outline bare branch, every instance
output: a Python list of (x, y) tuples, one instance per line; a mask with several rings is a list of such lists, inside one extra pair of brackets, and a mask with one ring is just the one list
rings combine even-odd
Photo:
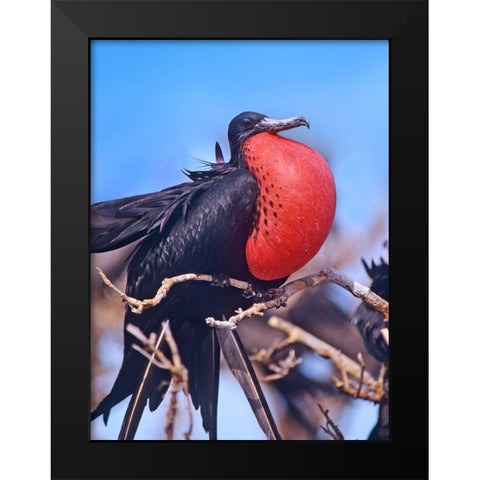
[[(97, 271), (106, 285), (113, 289), (129, 306), (133, 313), (141, 314), (146, 309), (152, 308), (156, 306), (165, 298), (172, 287), (177, 284), (189, 281), (199, 281), (215, 283), (215, 279), (212, 275), (188, 273), (169, 278), (164, 279), (154, 298), (141, 300), (128, 296), (114, 285), (108, 278), (100, 268), (96, 267)], [(252, 290), (252, 285), (246, 282), (226, 277), (221, 286), (229, 286), (244, 290)]]
[(168, 322), (163, 322), (162, 325), (165, 331), (165, 339), (170, 349), (172, 356), (172, 360), (168, 359), (162, 351), (156, 348), (156, 335), (151, 332), (150, 337), (146, 337), (140, 329), (132, 324), (127, 324), (126, 330), (139, 340), (143, 346), (133, 345), (134, 348), (149, 359), (153, 353), (156, 357), (151, 361), (157, 367), (170, 370), (172, 378), (171, 393), (169, 407), (167, 413), (167, 424), (165, 430), (169, 440), (173, 440), (174, 423), (177, 411), (177, 395), (180, 388), (187, 398), (187, 406), (189, 417), (189, 428), (184, 434), (186, 439), (190, 438), (193, 427), (193, 414), (190, 402), (188, 399), (189, 395), (188, 382), (188, 370), (182, 363), (177, 346), (170, 329)]
[[(317, 273), (306, 276), (288, 283), (279, 288), (270, 290), (264, 295), (268, 300), (255, 303), (246, 310), (238, 309), (235, 314), (226, 320), (217, 320), (212, 317), (205, 318), (207, 325), (217, 328), (225, 328), (234, 329), (238, 323), (245, 318), (255, 316), (262, 316), (264, 311), (273, 308), (284, 306), (290, 297), (307, 288), (315, 287), (327, 282), (334, 283), (349, 291), (382, 314), (387, 322), (389, 314), (389, 303), (374, 293), (367, 287), (349, 278), (329, 266)], [(359, 364), (345, 355), (340, 351), (296, 326), (274, 316), (269, 321), (270, 325), (286, 332), (289, 336), (288, 343), (298, 342), (304, 343), (322, 357), (331, 359), (341, 372), (342, 380), (336, 380), (337, 387), (355, 398), (362, 398), (379, 403), (384, 394), (383, 383), (381, 385)], [(166, 296), (173, 285), (188, 281), (201, 281), (208, 282), (215, 286), (231, 286), (255, 295), (251, 283), (225, 277), (219, 282), (213, 275), (187, 273), (163, 280), (161, 285), (155, 296), (151, 299), (140, 300), (130, 297), (113, 285), (101, 270), (96, 268), (105, 283), (115, 291), (130, 307), (134, 313), (142, 313), (144, 309), (151, 308), (159, 304)], [(356, 380), (356, 388), (351, 385), (350, 376)], [(366, 388), (362, 389), (362, 383)]]
[[(365, 369), (365, 365), (359, 364), (339, 350), (299, 327), (277, 316), (271, 316), (268, 321), (269, 325), (286, 333), (289, 336), (283, 341), (289, 344), (298, 342), (304, 344), (320, 356), (331, 360), (340, 372), (342, 379), (334, 378), (336, 386), (344, 392), (355, 398), (360, 398), (377, 403), (382, 399), (385, 394), (383, 381), (378, 381)], [(352, 387), (352, 379), (355, 380), (356, 387)]]
[(283, 359), (278, 360), (277, 362), (273, 361), (271, 357), (274, 352), (272, 346), (269, 350), (261, 349), (255, 354), (250, 356), (249, 358), (258, 362), (266, 366), (275, 373), (269, 375), (258, 377), (261, 381), (265, 382), (277, 380), (286, 376), (295, 367), (302, 362), (302, 357), (296, 357), (294, 349), (290, 349), (287, 356)]
[(270, 361), (271, 361), (274, 354), (282, 350), (287, 346), (293, 343), (288, 336), (287, 338), (281, 339), (275, 339), (271, 346), (267, 349), (263, 349), (263, 348), (259, 350), (254, 354), (250, 356), (250, 359), (258, 362), (265, 365)]
[(344, 440), (344, 437), (338, 426), (332, 421), (328, 414), (329, 410), (323, 408), (319, 401), (317, 404), (322, 412), (326, 419), (326, 427), (320, 425), (320, 427), (323, 431), (329, 435), (335, 440)]
[[(273, 289), (269, 292), (272, 299), (254, 304), (246, 310), (237, 310), (237, 314), (226, 321), (221, 321), (209, 318), (207, 324), (219, 328), (234, 328), (242, 319), (253, 316), (261, 316), (265, 310), (284, 306), (289, 298), (302, 290), (320, 285), (327, 282), (334, 283), (349, 291), (355, 296), (362, 299), (366, 303), (381, 313), (388, 321), (389, 311), (389, 303), (374, 293), (367, 287), (349, 278), (329, 266), (317, 273), (306, 276), (288, 283), (277, 289)], [(198, 274), (188, 273), (164, 279), (155, 296), (151, 299), (140, 300), (128, 296), (110, 282), (101, 269), (96, 268), (104, 282), (125, 300), (134, 313), (142, 313), (144, 309), (151, 308), (159, 304), (166, 296), (173, 285), (188, 281), (202, 281), (211, 283), (215, 285), (215, 277), (207, 274)], [(231, 286), (252, 293), (253, 289), (251, 283), (225, 277), (219, 286)]]
[[(321, 357), (332, 360), (340, 371), (344, 370), (353, 377), (360, 380), (362, 373), (362, 366), (344, 354), (339, 350), (301, 328), (277, 316), (273, 316), (268, 319), (268, 324), (272, 327), (282, 331), (288, 335), (288, 343), (302, 343), (308, 347)], [(374, 386), (375, 380), (368, 372), (364, 372), (364, 384)]]
[(312, 274), (290, 282), (279, 288), (270, 291), (273, 296), (271, 300), (255, 303), (249, 308), (245, 310), (238, 309), (236, 314), (225, 321), (221, 321), (210, 318), (206, 320), (208, 325), (218, 328), (235, 328), (238, 323), (245, 318), (256, 316), (262, 316), (264, 311), (273, 308), (278, 308), (286, 305), (287, 300), (292, 296), (307, 288), (315, 287), (327, 282), (335, 283), (349, 291), (355, 296), (361, 299), (381, 313), (388, 322), (389, 308), (389, 303), (374, 293), (367, 287), (349, 278), (330, 267), (326, 267), (318, 273)]

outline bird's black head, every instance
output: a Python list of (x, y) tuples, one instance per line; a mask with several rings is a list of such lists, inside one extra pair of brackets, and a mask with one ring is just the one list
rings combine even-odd
[(264, 114), (253, 112), (243, 112), (235, 117), (229, 124), (228, 133), (228, 137), (231, 149), (235, 144), (240, 144), (250, 136), (256, 133), (255, 130), (255, 126), (263, 119), (268, 118)]
[(367, 273), (372, 280), (371, 289), (372, 291), (383, 298), (388, 301), (389, 299), (389, 265), (381, 256), (379, 264), (377, 264), (372, 260), (370, 268), (362, 257), (362, 262)]
[(304, 116), (298, 116), (280, 120), (275, 120), (270, 118), (263, 114), (255, 112), (243, 112), (237, 116), (230, 122), (228, 130), (228, 137), (233, 161), (238, 154), (241, 144), (250, 137), (259, 133), (268, 132), (277, 132), (298, 127), (302, 125), (309, 127), (309, 122)]

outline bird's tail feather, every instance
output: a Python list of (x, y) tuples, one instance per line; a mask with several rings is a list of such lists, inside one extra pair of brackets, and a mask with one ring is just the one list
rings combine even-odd
[[(159, 369), (154, 367), (153, 375), (148, 375), (152, 369), (151, 362), (148, 362), (140, 353), (131, 351), (132, 354), (125, 357), (119, 372), (112, 388), (110, 392), (91, 413), (91, 421), (92, 421), (103, 414), (105, 424), (107, 424), (109, 415), (112, 408), (130, 395), (132, 396), (123, 421), (122, 431), (119, 436), (119, 439), (133, 438), (147, 399), (150, 397), (150, 406), (151, 410), (155, 409), (161, 401), (168, 386), (170, 376), (168, 371)], [(167, 387), (161, 392), (152, 387), (164, 383)], [(163, 336), (161, 334), (158, 340), (162, 341)], [(139, 416), (138, 420), (135, 416)]]
[(259, 425), (269, 440), (281, 440), (281, 436), (278, 430), (250, 361), (236, 330), (224, 329), (215, 329), (217, 335), (220, 342), (221, 350), (230, 369), (242, 388), (248, 400)]
[[(121, 367), (120, 371), (110, 392), (91, 413), (91, 421), (102, 415), (104, 420), (105, 426), (108, 422), (108, 419), (111, 409), (126, 398), (132, 393), (134, 387), (131, 382), (125, 381), (130, 377), (125, 375), (127, 368), (124, 361)], [(129, 371), (130, 366), (128, 366)]]
[(180, 356), (189, 373), (189, 390), (194, 408), (200, 408), (204, 429), (208, 432), (210, 440), (217, 440), (217, 413), (219, 378), (220, 348), (214, 331), (198, 321), (198, 324), (185, 323), (177, 330), (172, 326), (172, 332), (180, 351)]

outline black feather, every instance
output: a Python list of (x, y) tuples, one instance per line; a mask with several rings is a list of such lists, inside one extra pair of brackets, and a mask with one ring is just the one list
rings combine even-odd
[[(388, 328), (388, 324), (385, 320), (382, 314), (363, 302), (358, 308), (353, 316), (352, 321), (358, 329), (362, 337), (365, 347), (369, 353), (382, 362), (387, 364), (389, 360), (389, 346), (385, 341), (382, 330)], [(382, 257), (377, 265), (372, 259), (370, 268), (364, 259), (361, 259), (367, 273), (372, 280), (370, 288), (375, 293), (387, 301), (389, 301), (389, 266)]]

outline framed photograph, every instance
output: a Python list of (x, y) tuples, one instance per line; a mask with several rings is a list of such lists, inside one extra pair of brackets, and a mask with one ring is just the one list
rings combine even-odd
[(113, 1), (52, 1), (52, 478), (427, 478), (428, 447), (427, 300), (427, 65), (428, 4), (424, 1), (347, 2), (223, 1)]

